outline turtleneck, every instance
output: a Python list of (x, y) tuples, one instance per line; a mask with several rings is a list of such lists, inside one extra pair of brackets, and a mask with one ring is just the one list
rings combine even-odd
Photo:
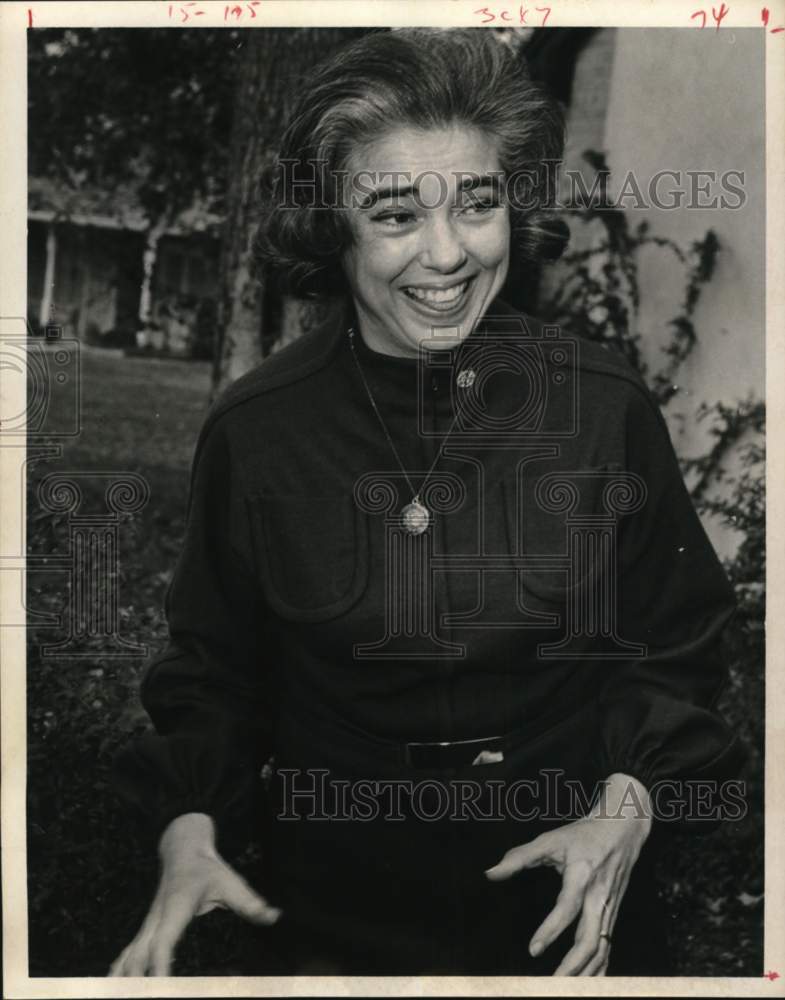
[[(459, 366), (462, 358), (484, 340), (487, 333), (487, 327), (482, 318), (469, 335), (456, 347), (442, 348), (429, 345), (437, 340), (425, 340), (419, 355), (405, 356), (377, 350), (369, 345), (357, 320), (356, 311), (351, 309), (349, 324), (356, 330), (355, 347), (363, 365), (394, 367), (413, 369), (421, 362), (438, 361), (438, 367), (447, 366), (454, 367)], [(505, 306), (503, 310), (505, 314), (509, 312), (509, 308)], [(495, 302), (489, 311), (494, 312)]]

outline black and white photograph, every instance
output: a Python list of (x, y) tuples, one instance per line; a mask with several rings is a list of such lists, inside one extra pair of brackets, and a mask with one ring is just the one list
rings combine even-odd
[(781, 910), (782, 759), (765, 716), (779, 703), (766, 594), (766, 411), (775, 407), (771, 278), (783, 272), (770, 247), (783, 222), (772, 211), (771, 75), (785, 60), (785, 5), (670, 3), (667, 19), (575, 5), (243, 2), (8, 4), (1, 17), (7, 76), (19, 92), (3, 99), (4, 133), (23, 135), (0, 168), (7, 225), (0, 327), (0, 457), (3, 461), (2, 614), (4, 996), (347, 995), (440, 993), (577, 995), (569, 977), (597, 979), (584, 995), (679, 995), (783, 995), (785, 960)]

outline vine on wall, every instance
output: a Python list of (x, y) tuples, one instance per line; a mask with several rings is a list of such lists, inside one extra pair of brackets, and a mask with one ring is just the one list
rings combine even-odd
[[(603, 155), (589, 150), (583, 157), (598, 173), (598, 182), (589, 198), (565, 210), (573, 227), (599, 223), (600, 234), (590, 247), (566, 252), (560, 260), (560, 281), (543, 295), (536, 311), (541, 318), (622, 353), (644, 378), (663, 410), (678, 392), (678, 373), (699, 340), (694, 318), (700, 301), (709, 290), (722, 246), (712, 229), (685, 248), (653, 232), (646, 221), (633, 226), (626, 212), (611, 205), (607, 197), (608, 168)], [(734, 628), (728, 630), (730, 690), (726, 697), (730, 715), (743, 731), (752, 755), (751, 773), (759, 776), (747, 793), (761, 796), (762, 720), (764, 662), (765, 580), (765, 506), (764, 455), (765, 402), (752, 397), (732, 403), (703, 403), (695, 414), (696, 420), (711, 420), (709, 450), (697, 457), (682, 459), (682, 466), (696, 508), (702, 516), (715, 518), (735, 532), (740, 539), (735, 554), (724, 563), (736, 592), (738, 607)], [(644, 359), (638, 325), (640, 302), (638, 255), (645, 247), (654, 247), (677, 259), (685, 275), (678, 311), (667, 321), (671, 336), (662, 349), (662, 364), (656, 368)]]

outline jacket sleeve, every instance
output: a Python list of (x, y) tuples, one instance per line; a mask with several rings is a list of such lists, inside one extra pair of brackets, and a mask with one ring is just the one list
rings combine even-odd
[(746, 755), (742, 745), (715, 707), (728, 677), (722, 657), (721, 636), (736, 607), (733, 590), (697, 515), (684, 482), (665, 422), (653, 397), (642, 386), (632, 394), (627, 419), (627, 467), (645, 482), (645, 500), (640, 510), (620, 520), (618, 551), (619, 632), (622, 638), (644, 645), (644, 655), (609, 667), (602, 691), (601, 768), (604, 775), (619, 771), (638, 778), (649, 790), (658, 783), (676, 783), (669, 793), (684, 798), (687, 785), (702, 782), (721, 782), (737, 777)]
[(120, 796), (132, 807), (150, 834), (157, 838), (172, 819), (186, 812), (204, 812), (214, 817), (220, 840), (238, 843), (249, 835), (260, 770), (271, 749), (272, 724), (269, 687), (265, 669), (265, 614), (252, 565), (248, 521), (238, 469), (232, 459), (230, 438), (219, 418), (202, 431), (194, 459), (184, 542), (166, 598), (169, 641), (164, 651), (150, 662), (142, 679), (141, 700), (155, 727), (121, 753), (115, 761), (115, 783)]

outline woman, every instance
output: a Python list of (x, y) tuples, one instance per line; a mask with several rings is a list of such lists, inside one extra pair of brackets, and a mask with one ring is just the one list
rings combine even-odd
[[(388, 974), (654, 974), (668, 971), (662, 917), (651, 875), (666, 786), (671, 816), (688, 782), (732, 779), (739, 766), (740, 746), (712, 707), (724, 680), (716, 641), (733, 608), (732, 593), (688, 498), (660, 411), (627, 363), (601, 348), (545, 328), (504, 304), (498, 293), (542, 252), (543, 162), (559, 159), (563, 139), (560, 113), (489, 33), (410, 29), (365, 36), (315, 72), (284, 138), (272, 200), (258, 247), (301, 295), (331, 296), (346, 307), (232, 386), (210, 413), (196, 449), (186, 539), (166, 603), (172, 641), (146, 674), (142, 697), (157, 729), (124, 757), (120, 787), (146, 814), (160, 840), (161, 882), (141, 931), (112, 966), (113, 975), (168, 975), (175, 945), (192, 917), (220, 905), (264, 926), (260, 951), (278, 949), (288, 971)], [(240, 879), (221, 854), (259, 835), (269, 870), (260, 892)]]

